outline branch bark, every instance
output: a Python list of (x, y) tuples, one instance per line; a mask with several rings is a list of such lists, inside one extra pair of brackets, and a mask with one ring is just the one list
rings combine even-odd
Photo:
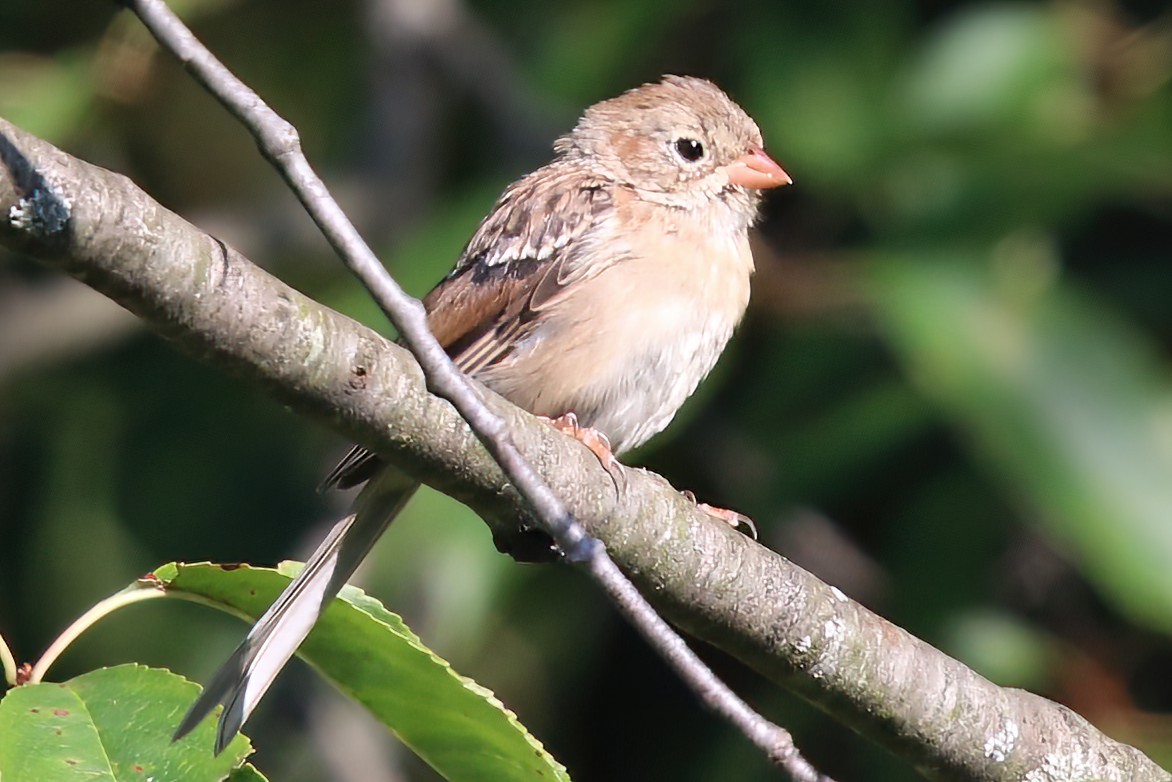
[[(515, 442), (541, 476), (557, 487), (568, 508), (653, 601), (676, 625), (726, 651), (912, 762), (929, 779), (997, 781), (1117, 780), (1123, 782), (1172, 779), (1137, 749), (1111, 740), (1066, 708), (1024, 691), (1001, 688), (869, 611), (776, 554), (709, 518), (659, 476), (628, 469), (625, 490), (617, 496), (611, 478), (587, 449), (536, 422), (533, 417), (485, 391), (491, 407), (512, 427)], [(117, 301), (194, 356), (248, 379), (294, 409), (374, 449), (416, 477), (472, 506), (498, 534), (511, 535), (526, 510), (493, 461), (449, 404), (427, 394), (419, 369), (409, 354), (368, 329), (320, 305), (254, 266), (240, 254), (159, 205), (124, 177), (84, 163), (0, 120), (0, 243), (63, 270)]]

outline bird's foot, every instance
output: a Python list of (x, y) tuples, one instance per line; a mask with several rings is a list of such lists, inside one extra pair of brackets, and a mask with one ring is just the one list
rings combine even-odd
[(548, 423), (555, 429), (574, 438), (590, 449), (610, 476), (615, 485), (616, 492), (626, 487), (626, 479), (622, 469), (622, 465), (612, 451), (609, 440), (605, 434), (593, 428), (582, 426), (573, 412), (568, 412), (556, 418), (538, 417)]
[(683, 494), (701, 510), (709, 515), (726, 523), (735, 530), (739, 530), (743, 527), (754, 540), (758, 540), (758, 533), (755, 524), (751, 518), (738, 512), (728, 509), (716, 507), (705, 503), (698, 502), (694, 493), (686, 489)]

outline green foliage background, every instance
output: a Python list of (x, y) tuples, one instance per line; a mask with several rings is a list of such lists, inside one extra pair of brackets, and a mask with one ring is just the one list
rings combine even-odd
[[(1172, 762), (1172, 644), (1172, 82), (1172, 10), (1163, 2), (909, 2), (726, 4), (701, 0), (598, 3), (192, 0), (176, 5), (223, 60), (299, 127), (308, 152), (403, 284), (420, 295), (443, 274), (501, 187), (547, 158), (550, 143), (587, 104), (669, 71), (713, 77), (749, 110), (797, 184), (770, 197), (763, 220), (754, 301), (742, 330), (714, 375), (669, 432), (632, 458), (709, 500), (755, 517), (765, 542), (1001, 684), (1026, 687), (1070, 705), (1110, 734)], [(245, 386), (189, 359), (81, 289), (24, 259), (0, 254), (0, 632), (29, 660), (77, 613), (159, 563), (172, 559), (265, 562), (303, 555), (347, 501), (313, 489), (345, 444)], [(362, 581), (456, 667), (492, 688), (578, 779), (770, 779), (773, 774), (746, 742), (699, 708), (581, 576), (563, 568), (517, 566), (495, 552), (482, 524), (446, 497), (422, 495), (380, 545)], [(0, 114), (84, 158), (127, 174), (163, 202), (317, 298), (382, 329), (383, 320), (336, 262), (242, 131), (115, 4), (8, 0), (0, 9)], [(272, 780), (435, 777), (302, 666), (287, 675), (252, 727), (259, 765)], [(56, 672), (62, 677), (125, 660), (169, 667), (205, 681), (244, 628), (206, 610), (165, 601), (126, 611), (84, 638)], [(715, 652), (701, 650), (754, 705), (790, 727), (813, 762), (840, 779), (912, 780), (912, 770)]]

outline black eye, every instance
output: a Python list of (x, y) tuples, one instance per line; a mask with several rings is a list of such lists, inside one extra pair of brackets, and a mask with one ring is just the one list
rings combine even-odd
[(694, 139), (686, 138), (682, 138), (675, 141), (674, 147), (677, 154), (684, 160), (688, 162), (695, 162), (701, 159), (705, 153), (702, 143)]

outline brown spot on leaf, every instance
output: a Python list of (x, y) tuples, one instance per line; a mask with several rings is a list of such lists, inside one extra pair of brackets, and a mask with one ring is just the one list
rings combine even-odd
[(62, 717), (69, 716), (70, 712), (64, 709), (53, 709), (53, 715), (57, 717)]
[(147, 586), (151, 586), (163, 591), (167, 584), (152, 571), (135, 580), (136, 583)]

